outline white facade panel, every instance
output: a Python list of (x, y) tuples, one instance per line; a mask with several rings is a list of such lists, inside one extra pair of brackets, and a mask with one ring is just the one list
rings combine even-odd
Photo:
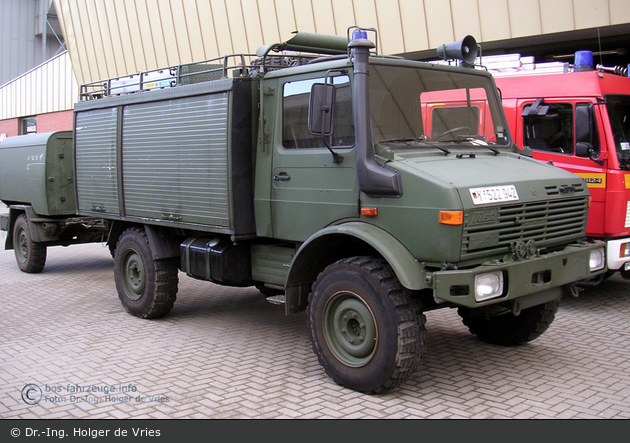
[(71, 110), (78, 99), (79, 86), (72, 72), (72, 67), (69, 53), (67, 51), (6, 84), (0, 88), (0, 120), (60, 111)]

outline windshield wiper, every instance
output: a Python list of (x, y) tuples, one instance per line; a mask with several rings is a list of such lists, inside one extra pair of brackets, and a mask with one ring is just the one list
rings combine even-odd
[(411, 143), (423, 144), (432, 147), (439, 149), (447, 155), (450, 154), (450, 150), (447, 149), (430, 142), (427, 140), (426, 136), (421, 136), (417, 138), (408, 137), (406, 138), (399, 138), (387, 139), (378, 141), (378, 143), (404, 143), (409, 145)]
[(485, 136), (481, 135), (460, 135), (453, 139), (445, 140), (443, 141), (446, 142), (453, 143), (466, 141), (470, 143), (475, 146), (486, 148), (492, 151), (495, 155), (499, 155), (501, 151), (488, 145), (488, 144), (485, 140)]

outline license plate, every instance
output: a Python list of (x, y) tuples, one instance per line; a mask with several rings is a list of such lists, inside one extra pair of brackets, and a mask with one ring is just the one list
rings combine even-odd
[(510, 201), (518, 201), (519, 197), (516, 189), (514, 185), (505, 185), (503, 186), (498, 186), (478, 188), (470, 188), (469, 191), (474, 204), (478, 205), (496, 203)]

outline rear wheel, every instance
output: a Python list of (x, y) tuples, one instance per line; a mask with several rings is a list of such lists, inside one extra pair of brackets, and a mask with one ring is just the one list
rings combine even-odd
[(545, 332), (554, 320), (559, 304), (559, 299), (547, 303), (522, 310), (518, 316), (508, 313), (487, 318), (482, 314), (477, 315), (474, 309), (460, 307), (457, 312), (462, 318), (464, 324), (468, 327), (470, 332), (483, 341), (492, 344), (504, 346), (515, 346), (525, 344), (537, 338)]
[(420, 304), (411, 299), (409, 291), (400, 285), (391, 267), (382, 259), (370, 257), (355, 257), (341, 260), (327, 267), (318, 277), (309, 296), (308, 315), (309, 332), (314, 352), (328, 375), (337, 383), (348, 388), (372, 394), (385, 392), (403, 383), (419, 368), (424, 350), (425, 336), (425, 316), (419, 312)]
[(30, 227), (26, 215), (23, 214), (17, 217), (14, 227), (13, 236), (14, 251), (17, 263), (19, 267), (23, 272), (32, 273), (40, 273), (44, 268), (47, 256), (47, 249), (44, 244), (33, 241), (31, 236)]
[(172, 308), (176, 299), (178, 280), (178, 270), (176, 265), (168, 260), (154, 260), (144, 229), (132, 228), (123, 232), (117, 244), (114, 260), (114, 269), (117, 292), (123, 306), (130, 314), (142, 318), (156, 318), (166, 315)]

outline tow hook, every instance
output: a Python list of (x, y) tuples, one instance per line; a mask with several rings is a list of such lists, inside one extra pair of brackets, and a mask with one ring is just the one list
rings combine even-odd
[(512, 312), (513, 316), (518, 317), (521, 313), (521, 308), (520, 299), (517, 299), (513, 301), (512, 308)]
[(572, 297), (577, 298), (579, 297), (579, 292), (580, 290), (575, 283), (572, 283), (568, 285), (567, 289), (569, 293)]

